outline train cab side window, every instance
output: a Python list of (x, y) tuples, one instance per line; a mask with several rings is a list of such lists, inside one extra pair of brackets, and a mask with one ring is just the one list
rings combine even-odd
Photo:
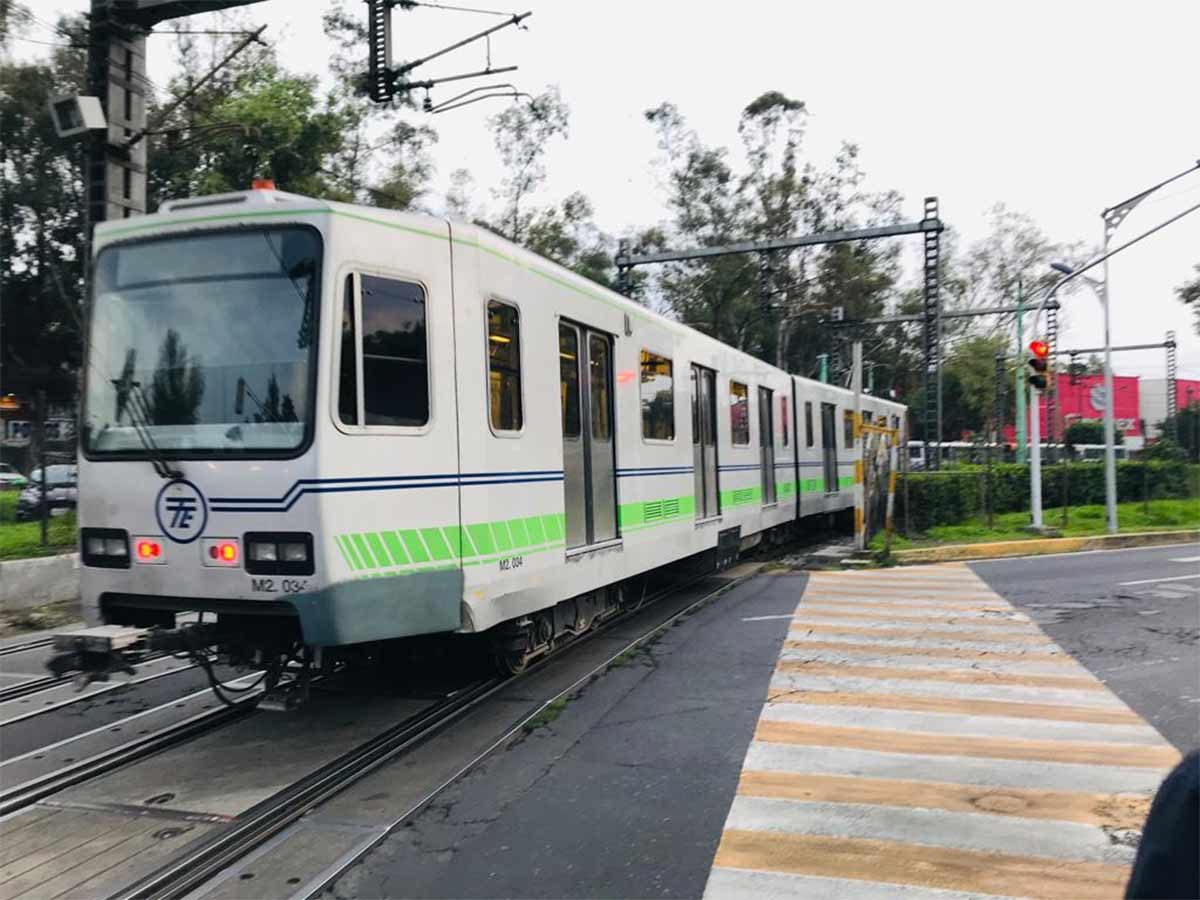
[(354, 275), (347, 275), (343, 305), (338, 402), (338, 413), (341, 422), (348, 425), (358, 425), (358, 399), (357, 348), (354, 303)]
[(844, 445), (845, 449), (853, 449), (854, 443), (854, 415), (852, 410), (846, 410), (843, 415), (844, 433)]
[(416, 284), (374, 276), (361, 275), (362, 366), (364, 425), (421, 426), (429, 421), (429, 381), (426, 324), (426, 299), (424, 289)]
[(750, 438), (748, 391), (747, 385), (730, 380), (729, 385), (729, 395), (732, 441), (733, 445), (749, 446)]
[(519, 312), (516, 307), (496, 300), (490, 300), (487, 307), (488, 315), (489, 394), (490, 420), (492, 428), (498, 431), (518, 431), (522, 429), (523, 417), (521, 386), (521, 362)]
[(786, 395), (779, 398), (780, 413), (779, 418), (781, 426), (783, 447), (788, 447), (790, 438), (789, 411), (788, 407), (789, 399)]
[(804, 405), (805, 415), (806, 447), (814, 447), (813, 413), (813, 406), (811, 401), (806, 401)]
[(640, 396), (642, 416), (642, 431), (644, 439), (672, 441), (675, 436), (675, 422), (673, 404), (673, 365), (671, 359), (642, 349), (640, 357)]
[(892, 429), (898, 430), (900, 426), (900, 420), (898, 416), (891, 416), (890, 420)]

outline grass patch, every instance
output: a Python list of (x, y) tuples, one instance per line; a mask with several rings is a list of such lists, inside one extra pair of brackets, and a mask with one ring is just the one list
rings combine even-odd
[(571, 697), (561, 697), (551, 702), (541, 710), (523, 726), (525, 733), (530, 733), (538, 729), (549, 725), (555, 721), (565, 709)]
[[(995, 515), (993, 527), (989, 529), (982, 518), (959, 524), (933, 526), (923, 535), (909, 539), (894, 533), (892, 540), (892, 550), (899, 550), (938, 545), (1033, 539), (1040, 536), (1026, 529), (1029, 522), (1029, 512), (1022, 511)], [(1140, 502), (1118, 504), (1118, 520), (1121, 533), (1164, 531), (1200, 528), (1200, 498), (1154, 500), (1145, 506)], [(1043, 522), (1066, 538), (1106, 534), (1105, 509), (1103, 505), (1070, 507), (1066, 524), (1063, 523), (1063, 510), (1059, 508), (1045, 508), (1043, 514)], [(871, 542), (871, 550), (883, 550), (885, 536), (881, 533), (874, 536)]]
[(9, 518), (0, 521), (0, 560), (7, 560), (41, 556), (74, 551), (77, 542), (76, 514), (72, 511), (64, 515), (50, 518), (48, 522), (46, 547), (41, 544), (41, 521), (14, 522)]

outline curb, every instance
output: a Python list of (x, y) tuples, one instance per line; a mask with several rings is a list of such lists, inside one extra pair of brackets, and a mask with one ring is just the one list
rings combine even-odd
[(77, 599), (79, 595), (78, 553), (67, 553), (59, 555), (0, 561), (0, 611), (8, 612)]
[(1200, 542), (1200, 530), (1190, 530), (1087, 536), (1081, 537), (1030, 539), (941, 546), (892, 551), (893, 559), (900, 565), (976, 559), (998, 558), (1151, 546), (1181, 543)]

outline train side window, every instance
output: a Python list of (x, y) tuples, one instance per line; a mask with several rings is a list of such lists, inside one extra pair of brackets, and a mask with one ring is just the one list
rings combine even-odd
[(854, 416), (853, 411), (847, 410), (843, 413), (844, 436), (844, 445), (845, 449), (853, 449), (854, 441)]
[(900, 426), (900, 420), (898, 416), (893, 415), (890, 420), (892, 429), (898, 430)]
[(603, 441), (610, 439), (611, 431), (609, 390), (610, 378), (610, 345), (608, 339), (595, 333), (590, 333), (588, 345), (590, 370), (589, 374), (591, 418), (591, 433), (593, 439)]
[(670, 359), (643, 349), (640, 355), (640, 391), (643, 439), (673, 441), (675, 436), (675, 423), (673, 403), (673, 365)]
[(354, 300), (354, 274), (346, 276), (343, 306), (338, 399), (338, 413), (341, 422), (348, 425), (357, 425), (359, 420), (358, 413), (358, 392), (357, 349)]
[(805, 415), (806, 447), (814, 447), (813, 413), (813, 405), (811, 401), (806, 401), (804, 405)]
[(426, 324), (426, 299), (424, 289), (417, 284), (362, 274), (360, 305), (364, 425), (423, 426), (429, 421), (429, 381)]
[(782, 435), (782, 442), (784, 447), (789, 447), (789, 416), (788, 403), (789, 399), (786, 395), (779, 398), (780, 414), (779, 419), (780, 419)]
[(521, 382), (521, 360), (519, 311), (516, 307), (496, 300), (490, 300), (487, 306), (490, 422), (493, 429), (499, 431), (518, 431), (522, 429), (523, 417)]
[(579, 352), (578, 335), (574, 328), (560, 327), (560, 378), (562, 425), (564, 438), (579, 438), (581, 434), (581, 423), (579, 403)]
[(694, 363), (691, 367), (691, 403), (692, 425), (693, 444), (698, 446), (701, 442), (700, 429), (700, 419), (699, 415), (700, 409), (699, 393), (698, 372)]
[(732, 441), (734, 445), (749, 446), (750, 438), (748, 391), (747, 385), (730, 380), (729, 385), (729, 395)]

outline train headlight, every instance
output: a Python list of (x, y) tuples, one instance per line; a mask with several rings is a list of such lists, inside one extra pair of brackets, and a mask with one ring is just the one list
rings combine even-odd
[(282, 545), (283, 559), (286, 562), (307, 562), (309, 558), (308, 548), (306, 544), (302, 543), (286, 543)]
[(80, 534), (81, 560), (84, 566), (108, 568), (128, 568), (130, 564), (129, 541), (127, 532), (122, 529), (100, 528), (83, 528)]
[(278, 545), (272, 542), (254, 542), (248, 544), (250, 559), (256, 562), (273, 562), (278, 560)]
[(283, 532), (257, 532), (244, 534), (243, 539), (247, 549), (246, 570), (251, 574), (274, 575), (312, 575), (315, 569), (312, 535), (307, 533)]

